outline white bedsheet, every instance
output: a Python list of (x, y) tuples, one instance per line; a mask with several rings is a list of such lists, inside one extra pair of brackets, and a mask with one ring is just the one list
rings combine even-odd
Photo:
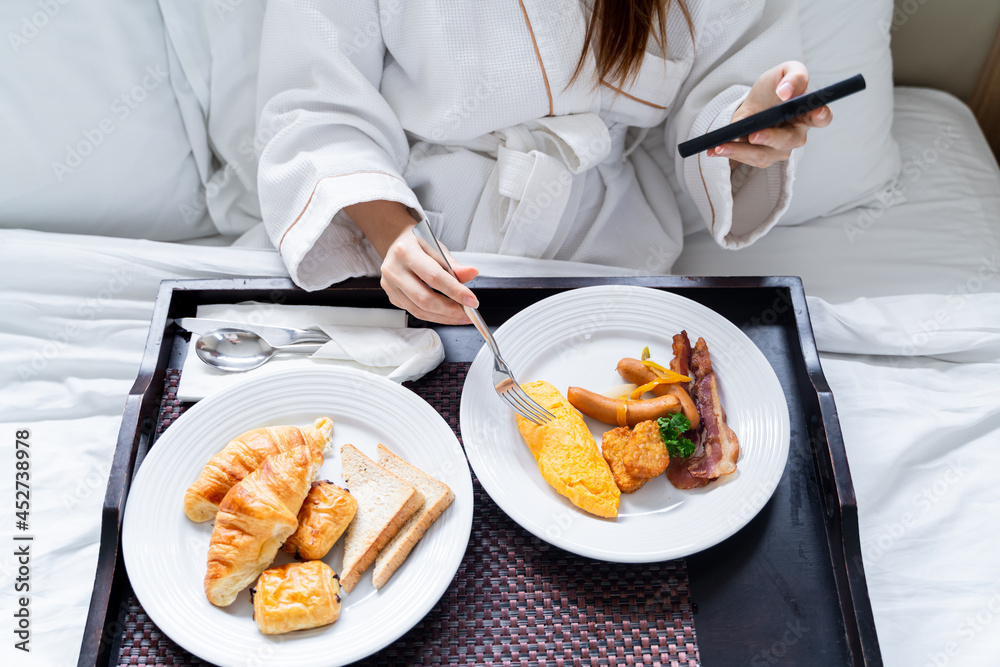
[[(716, 256), (693, 240), (682, 262), (691, 273), (775, 273), (804, 275), (813, 318), (825, 370), (836, 395), (860, 507), (865, 565), (886, 665), (987, 665), (1000, 655), (1000, 541), (994, 519), (1000, 492), (993, 470), (1000, 438), (1000, 408), (996, 399), (1000, 364), (1000, 281), (981, 264), (1000, 249), (996, 230), (1000, 214), (1000, 178), (972, 139), (965, 109), (937, 93), (906, 91), (898, 97), (896, 121), (905, 161), (932, 145), (936, 126), (955, 125), (969, 143), (955, 142), (906, 188), (907, 204), (885, 211), (854, 244), (837, 240), (852, 213), (799, 227), (775, 229), (763, 243), (747, 251)], [(26, 655), (12, 648), (15, 563), (7, 546), (0, 553), (0, 626), (5, 635), (0, 660), (3, 665), (75, 665), (96, 564), (101, 503), (125, 397), (136, 375), (160, 279), (286, 274), (275, 254), (262, 250), (173, 244), (19, 231), (0, 231), (0, 448), (5, 488), (13, 487), (15, 430), (31, 429), (32, 653)], [(0, 512), (4, 545), (10, 546), (15, 518), (9, 495)], [(535, 271), (571, 274), (580, 268), (550, 264)], [(485, 274), (501, 271), (480, 262)], [(525, 273), (527, 265), (502, 270)]]

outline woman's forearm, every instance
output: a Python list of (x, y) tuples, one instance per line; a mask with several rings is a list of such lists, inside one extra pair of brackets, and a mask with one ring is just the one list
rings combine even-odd
[(343, 209), (372, 244), (381, 257), (385, 258), (389, 248), (400, 235), (414, 226), (416, 221), (403, 204), (394, 201), (380, 200), (376, 200), (347, 206)]

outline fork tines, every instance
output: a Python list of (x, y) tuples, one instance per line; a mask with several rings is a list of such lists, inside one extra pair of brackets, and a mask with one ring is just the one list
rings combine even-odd
[(512, 383), (509, 387), (504, 389), (500, 394), (503, 399), (517, 412), (523, 417), (537, 424), (542, 425), (555, 419), (555, 416), (539, 405), (529, 396), (516, 383)]

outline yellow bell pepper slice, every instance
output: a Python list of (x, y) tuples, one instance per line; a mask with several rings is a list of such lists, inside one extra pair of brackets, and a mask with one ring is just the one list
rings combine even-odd
[(684, 381), (688, 382), (692, 381), (692, 378), (677, 373), (651, 360), (646, 360), (641, 362), (649, 368), (653, 370), (662, 378), (669, 378), (667, 382), (679, 382)]
[[(629, 395), (631, 400), (639, 400), (643, 394), (653, 389), (657, 386), (663, 384), (671, 384), (683, 381), (682, 379), (666, 378), (659, 378), (638, 387)], [(674, 375), (678, 378), (682, 378), (686, 377), (675, 373)]]
[(631, 393), (630, 398), (633, 400), (637, 400), (645, 393), (652, 390), (656, 385), (685, 382), (693, 382), (692, 378), (675, 372), (651, 360), (648, 346), (643, 349), (641, 357), (641, 363), (652, 370), (658, 376), (657, 379), (638, 387)]

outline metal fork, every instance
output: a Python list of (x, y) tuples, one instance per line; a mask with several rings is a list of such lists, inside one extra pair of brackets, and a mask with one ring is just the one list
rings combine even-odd
[[(483, 337), (494, 356), (493, 381), (496, 392), (505, 401), (521, 416), (537, 424), (542, 425), (557, 418), (537, 403), (523, 391), (506, 362), (502, 358), (499, 348), (490, 330), (476, 308), (462, 305), (466, 314)], [(455, 274), (432, 230), (427, 219), (423, 217), (413, 229), (424, 250), (451, 274)]]

